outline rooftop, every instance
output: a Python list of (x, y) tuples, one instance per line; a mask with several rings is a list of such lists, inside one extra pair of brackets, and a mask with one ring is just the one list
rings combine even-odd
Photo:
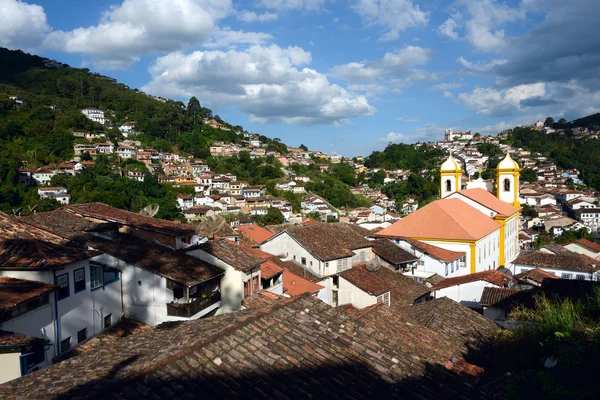
[(509, 282), (513, 280), (513, 277), (502, 272), (494, 270), (489, 270), (451, 278), (447, 278), (432, 287), (433, 290), (437, 290), (449, 287), (480, 281), (485, 281), (504, 288)]
[(504, 288), (489, 287), (485, 287), (483, 290), (480, 301), (481, 306), (494, 306), (499, 304), (510, 298), (520, 291), (516, 289)]
[(248, 238), (253, 242), (257, 244), (260, 244), (265, 241), (272, 237), (274, 235), (270, 231), (255, 224), (248, 225), (243, 225), (238, 227), (237, 230)]
[(248, 252), (245, 248), (226, 239), (220, 239), (216, 240), (212, 240), (199, 245), (198, 247), (208, 253), (230, 265), (235, 269), (244, 272), (260, 267), (264, 260), (261, 258)]
[(286, 297), (264, 290), (259, 291), (250, 296), (243, 299), (242, 304), (246, 309), (251, 309), (263, 307), (284, 299)]
[(428, 255), (439, 260), (447, 262), (452, 262), (466, 255), (462, 252), (457, 252), (449, 250), (420, 241), (412, 239), (405, 237), (399, 237), (396, 239), (400, 239), (409, 243), (414, 247), (418, 249)]
[(95, 222), (78, 216), (63, 209), (59, 209), (48, 212), (43, 212), (21, 217), (20, 221), (56, 235), (68, 240), (75, 240), (82, 239), (82, 236), (85, 232), (96, 231), (106, 228), (110, 228), (114, 226), (110, 223), (104, 222)]
[(324, 286), (319, 285), (289, 271), (285, 270), (283, 274), (283, 280), (284, 294), (291, 296), (298, 296), (303, 294), (308, 293), (314, 294), (324, 288)]
[(35, 337), (25, 335), (18, 333), (7, 331), (0, 330), (0, 348), (7, 347), (9, 348), (18, 347), (29, 345), (35, 342), (43, 342), (46, 340)]
[(128, 263), (187, 286), (193, 286), (201, 282), (224, 274), (223, 270), (196, 258), (163, 246), (153, 244), (131, 235), (122, 235), (116, 240), (107, 240), (96, 237), (90, 238), (87, 243), (95, 249)]
[[(374, 296), (378, 296), (391, 291), (392, 285), (390, 282), (383, 279), (373, 272), (367, 270), (366, 265), (357, 265), (339, 274), (340, 276), (348, 281), (355, 286), (367, 293)], [(391, 303), (394, 299), (392, 296)]]
[(398, 237), (409, 237), (415, 239), (442, 239), (465, 240), (478, 240), (500, 228), (500, 224), (477, 210), (460, 199), (445, 199), (435, 201), (412, 213), (379, 232), (377, 236)]
[(409, 277), (405, 276), (401, 273), (393, 271), (383, 266), (376, 271), (370, 273), (389, 283), (391, 287), (391, 308), (398, 308), (408, 306), (412, 304), (417, 300), (431, 293), (431, 289)]
[(514, 214), (520, 210), (520, 208), (511, 205), (499, 199), (488, 191), (480, 188), (470, 189), (460, 190), (458, 193), (494, 211), (500, 215), (506, 216), (510, 216)]
[(598, 244), (582, 238), (575, 241), (574, 243), (578, 244), (594, 252), (600, 253), (600, 244)]
[(599, 261), (580, 254), (572, 253), (550, 254), (539, 251), (530, 251), (526, 252), (522, 252), (512, 263), (516, 265), (524, 265), (545, 268), (552, 268), (578, 271), (589, 272), (594, 272), (598, 270)]
[(393, 265), (412, 262), (419, 260), (415, 255), (411, 254), (398, 246), (388, 239), (377, 239), (372, 241), (374, 253), (378, 255), (382, 259)]
[(90, 258), (100, 253), (95, 251), (91, 251), (75, 245), (69, 245), (69, 246), (42, 241), (37, 239), (0, 239), (0, 269), (39, 270), (60, 268), (65, 265), (78, 261)]
[(18, 306), (26, 302), (52, 292), (58, 288), (57, 286), (40, 282), (2, 276), (0, 279), (0, 313)]
[(539, 284), (543, 283), (543, 280), (547, 278), (552, 279), (561, 279), (555, 275), (545, 271), (539, 268), (534, 268), (518, 274), (513, 277), (520, 279), (525, 279), (533, 281)]

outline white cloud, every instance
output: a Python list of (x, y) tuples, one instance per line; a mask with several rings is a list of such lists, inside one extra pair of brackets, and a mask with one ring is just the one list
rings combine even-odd
[(234, 105), (250, 115), (252, 121), (264, 123), (277, 122), (308, 124), (338, 124), (347, 122), (348, 118), (371, 115), (375, 112), (375, 108), (369, 104), (365, 96), (356, 94), (329, 82), (326, 76), (310, 68), (298, 68), (311, 62), (311, 53), (297, 47), (281, 48), (275, 44), (268, 46), (253, 46), (245, 50), (213, 51), (195, 51), (189, 54), (177, 52), (158, 58), (149, 70), (153, 80), (142, 89), (148, 92), (178, 98), (195, 95), (204, 103), (215, 105)]
[(400, 32), (412, 27), (426, 26), (429, 22), (427, 13), (422, 11), (419, 6), (414, 4), (409, 0), (355, 0), (353, 8), (361, 18), (363, 22), (366, 26), (380, 26), (386, 31), (379, 40), (396, 40), (399, 36)]
[(376, 142), (383, 142), (387, 143), (392, 142), (399, 142), (406, 141), (408, 138), (405, 134), (401, 133), (397, 133), (391, 132), (387, 134), (387, 135), (376, 140)]
[(45, 34), (50, 30), (43, 7), (37, 5), (29, 4), (16, 0), (0, 0), (0, 46), (15, 49), (20, 49), (31, 50), (39, 46), (42, 41)]
[(314, 11), (322, 10), (325, 0), (260, 0), (259, 5), (265, 8), (279, 10), (293, 10)]
[(456, 61), (460, 63), (463, 67), (471, 71), (476, 72), (486, 72), (497, 66), (507, 63), (507, 60), (497, 59), (493, 59), (488, 62), (476, 62), (474, 63), (467, 60), (461, 55)]
[(455, 30), (458, 26), (457, 22), (453, 19), (449, 17), (443, 24), (438, 27), (438, 32), (443, 35), (451, 38), (455, 40), (459, 39), (458, 33)]
[(367, 96), (371, 96), (377, 94), (388, 92), (388, 88), (386, 86), (377, 84), (351, 84), (347, 86), (347, 89), (354, 91), (358, 91), (365, 92)]
[(488, 115), (510, 115), (517, 111), (521, 111), (525, 108), (522, 103), (531, 100), (542, 98), (546, 93), (546, 85), (542, 81), (534, 84), (520, 85), (505, 89), (499, 90), (491, 88), (478, 88), (469, 93), (462, 93), (458, 95), (458, 101), (472, 108), (481, 114)]
[(530, 115), (522, 116), (512, 120), (508, 121), (502, 121), (498, 123), (492, 125), (488, 125), (478, 128), (471, 130), (474, 132), (478, 132), (484, 135), (494, 135), (503, 131), (509, 129), (513, 128), (519, 125), (527, 126), (532, 125), (537, 121), (542, 120), (542, 121), (547, 117), (541, 113), (536, 115)]
[(261, 14), (257, 14), (256, 12), (245, 10), (243, 10), (236, 15), (236, 18), (241, 21), (249, 23), (254, 22), (267, 22), (276, 20), (279, 16), (275, 13), (267, 12)]
[(176, 50), (188, 45), (197, 45), (208, 39), (215, 26), (217, 20), (225, 17), (232, 12), (231, 0), (175, 0), (171, 1), (149, 0), (124, 0), (122, 4), (112, 7), (103, 16), (99, 24), (95, 26), (77, 28), (71, 31), (53, 31), (46, 37), (45, 48), (90, 56), (96, 65), (115, 68), (125, 68), (134, 62), (138, 61), (140, 56)]
[(505, 47), (507, 43), (504, 30), (500, 28), (508, 23), (512, 23), (525, 18), (525, 9), (521, 7), (517, 8), (512, 8), (506, 4), (500, 3), (494, 0), (459, 0), (457, 4), (465, 7), (469, 17), (465, 20), (466, 39), (478, 50), (491, 52), (498, 51)]
[(444, 97), (448, 98), (452, 98), (455, 96), (449, 91), (444, 91), (443, 94)]
[(413, 68), (413, 67), (427, 64), (431, 58), (433, 50), (415, 46), (407, 46), (396, 53), (387, 52), (382, 59), (371, 61), (351, 62), (343, 65), (335, 66), (332, 70), (333, 75), (354, 84), (377, 84), (385, 86), (390, 90), (399, 88), (416, 82), (429, 81), (437, 79), (437, 74), (421, 69)]
[(213, 48), (227, 48), (234, 47), (238, 45), (260, 45), (273, 38), (270, 34), (259, 32), (255, 32), (235, 31), (228, 28), (220, 29), (216, 28), (211, 35), (211, 39), (203, 44), (204, 47)]
[(413, 123), (418, 122), (418, 118), (416, 117), (410, 117), (403, 116), (396, 118), (399, 121), (401, 121), (409, 123)]

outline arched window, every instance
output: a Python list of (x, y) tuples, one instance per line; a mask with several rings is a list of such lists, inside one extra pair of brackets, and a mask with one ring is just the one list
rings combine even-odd
[(508, 191), (507, 192), (511, 190), (510, 188), (511, 184), (510, 179), (506, 178), (504, 181), (504, 191)]
[(447, 192), (451, 192), (452, 190), (452, 186), (451, 179), (447, 179), (446, 182), (446, 190)]

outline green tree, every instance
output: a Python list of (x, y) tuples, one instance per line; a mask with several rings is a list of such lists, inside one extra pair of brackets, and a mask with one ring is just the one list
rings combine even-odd
[(187, 116), (193, 127), (201, 122), (201, 116), (202, 108), (198, 99), (193, 95), (188, 102), (187, 111)]
[(255, 222), (261, 226), (272, 225), (282, 224), (285, 220), (284, 216), (278, 208), (270, 207), (266, 215), (262, 216), (256, 216)]
[(537, 182), (538, 178), (537, 173), (532, 169), (530, 168), (526, 168), (521, 171), (520, 175), (520, 179), (527, 182)]
[(545, 120), (544, 125), (546, 127), (550, 127), (551, 129), (554, 125), (554, 119), (551, 117), (547, 117)]

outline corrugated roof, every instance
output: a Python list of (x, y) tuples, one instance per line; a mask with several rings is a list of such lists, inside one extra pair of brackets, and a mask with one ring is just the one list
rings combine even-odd
[(478, 240), (499, 229), (501, 225), (460, 199), (443, 199), (431, 203), (421, 208), (379, 232), (377, 236), (421, 238), (432, 239)]

